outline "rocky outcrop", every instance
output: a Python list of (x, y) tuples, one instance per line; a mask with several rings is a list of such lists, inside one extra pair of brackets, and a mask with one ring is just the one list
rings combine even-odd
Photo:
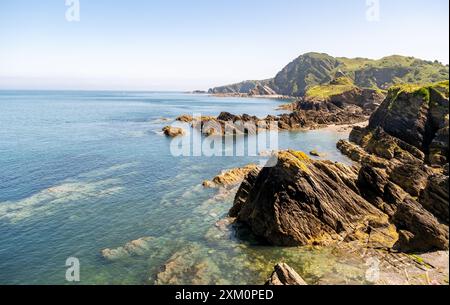
[(396, 236), (392, 233), (386, 215), (361, 197), (356, 186), (357, 174), (357, 169), (326, 161), (313, 161), (301, 152), (285, 151), (278, 154), (276, 167), (263, 168), (254, 182), (249, 180), (255, 176), (248, 177), (238, 192), (232, 214), (237, 216), (237, 220), (248, 225), (256, 235), (262, 237), (272, 244), (282, 246), (314, 245), (318, 244), (322, 245), (345, 239), (354, 240), (354, 239), (369, 240), (368, 232), (379, 230), (385, 235), (382, 239), (386, 246), (393, 244)]
[(449, 112), (448, 81), (425, 87), (407, 86), (401, 86), (391, 89), (385, 101), (370, 119), (369, 130), (380, 128), (390, 135), (424, 152), (427, 158), (428, 164), (441, 166), (448, 162), (448, 129), (449, 125), (448, 118)]
[[(431, 86), (400, 90), (394, 88), (380, 107), (371, 118), (368, 128), (355, 128), (350, 135), (351, 142), (339, 141), (338, 148), (359, 164), (352, 167), (327, 161), (310, 160), (304, 153), (292, 151), (278, 152), (275, 167), (264, 168), (258, 173), (252, 173), (247, 176), (235, 198), (235, 204), (230, 213), (238, 222), (246, 224), (255, 234), (273, 245), (288, 246), (330, 244), (338, 241), (359, 242), (368, 247), (386, 248), (406, 252), (419, 252), (448, 249), (448, 206), (448, 146), (439, 138), (443, 129), (448, 128), (448, 82)], [(440, 148), (439, 153), (431, 149), (431, 143), (437, 143)], [(446, 166), (432, 161), (447, 162)], [(402, 111), (411, 102), (411, 108)], [(391, 126), (386, 116), (394, 122)]]
[(327, 127), (329, 125), (342, 125), (355, 124), (367, 121), (368, 116), (360, 110), (356, 111), (347, 109), (341, 109), (333, 105), (329, 110), (316, 110), (312, 109), (308, 110), (298, 109), (290, 113), (283, 114), (276, 116), (270, 115), (264, 118), (260, 118), (246, 114), (240, 115), (236, 115), (226, 112), (222, 113), (217, 117), (203, 117), (200, 119), (195, 119), (188, 116), (182, 116), (178, 120), (191, 123), (193, 127), (201, 130), (202, 134), (206, 136), (226, 136), (237, 135), (256, 134), (258, 130), (273, 130), (275, 129), (289, 131), (293, 130), (316, 129)]
[[(191, 123), (193, 127), (200, 129), (203, 135), (208, 136), (256, 134), (258, 129), (300, 130), (301, 129), (316, 129), (332, 125), (344, 125), (360, 123), (368, 120), (369, 116), (378, 106), (384, 96), (379, 91), (367, 89), (361, 89), (351, 86), (351, 89), (328, 96), (326, 98), (308, 97), (303, 98), (291, 104), (283, 106), (283, 109), (292, 111), (291, 112), (275, 116), (271, 115), (264, 118), (260, 118), (246, 114), (240, 115), (236, 115), (226, 112), (221, 113), (218, 117), (208, 117), (194, 118), (188, 115), (181, 116), (176, 120), (187, 123)], [(257, 95), (265, 94), (270, 95), (274, 94), (268, 86), (257, 85), (252, 91), (252, 94)]]
[(393, 221), (396, 226), (399, 233), (399, 239), (394, 246), (394, 249), (404, 252), (420, 252), (434, 250), (447, 250), (449, 246), (449, 229), (448, 225), (441, 224), (434, 215), (424, 209), (421, 204), (414, 200), (408, 198), (397, 207), (397, 211), (393, 217)]
[(334, 79), (327, 84), (314, 86), (308, 89), (305, 96), (302, 101), (298, 103), (298, 108), (305, 110), (328, 111), (336, 112), (343, 111), (362, 115), (369, 116), (376, 110), (383, 101), (385, 96), (381, 91), (372, 89), (363, 89), (356, 86), (351, 78), (345, 76), (341, 76)]
[(397, 87), (390, 90), (386, 99), (373, 115), (367, 128), (355, 128), (350, 135), (351, 143), (341, 140), (337, 146), (342, 152), (354, 160), (363, 164), (358, 182), (363, 197), (387, 213), (398, 229), (400, 238), (395, 248), (402, 251), (426, 251), (436, 249), (448, 249), (449, 202), (448, 197), (449, 180), (448, 173), (448, 143), (440, 138), (448, 127), (448, 82), (423, 87), (409, 86)]
[(154, 285), (216, 285), (221, 284), (221, 279), (219, 274), (217, 274), (218, 267), (214, 262), (209, 259), (207, 255), (203, 253), (199, 244), (189, 244), (188, 245), (172, 254), (172, 255), (160, 269), (154, 280)]
[(185, 131), (181, 128), (177, 127), (167, 126), (168, 127), (164, 127), (163, 130), (162, 130), (165, 135), (169, 137), (174, 137), (181, 136), (185, 134)]
[(284, 263), (280, 263), (275, 266), (274, 271), (270, 278), (267, 280), (266, 285), (279, 286), (284, 286), (282, 285), (291, 286), (303, 286), (308, 285), (298, 273), (288, 265)]
[(203, 184), (204, 187), (212, 188), (225, 187), (232, 187), (237, 185), (241, 183), (247, 175), (251, 172), (259, 172), (259, 167), (253, 163), (241, 168), (236, 168), (224, 171), (218, 175), (211, 181), (204, 181)]

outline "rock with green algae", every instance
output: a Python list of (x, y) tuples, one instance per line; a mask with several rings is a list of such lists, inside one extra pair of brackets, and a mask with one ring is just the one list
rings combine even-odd
[[(445, 134), (445, 129), (448, 132), (449, 98), (449, 86), (448, 81), (424, 86), (417, 86), (405, 85), (397, 86), (389, 90), (388, 96), (384, 102), (372, 116), (368, 128), (373, 129), (380, 128), (390, 135), (407, 143), (426, 153), (430, 153), (430, 147), (436, 137), (440, 133)], [(446, 143), (439, 143), (442, 141), (436, 141), (433, 150), (434, 155), (448, 156), (448, 139)], [(445, 160), (440, 160), (442, 165), (449, 161)], [(439, 158), (434, 157), (435, 161), (439, 161)]]

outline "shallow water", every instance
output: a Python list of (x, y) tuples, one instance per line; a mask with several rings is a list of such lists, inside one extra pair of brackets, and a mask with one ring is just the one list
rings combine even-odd
[[(217, 98), (208, 96), (175, 93), (111, 92), (33, 92), (1, 91), (0, 96), (0, 284), (65, 284), (66, 261), (67, 257), (78, 257), (81, 263), (81, 284), (153, 284), (162, 265), (172, 257), (174, 269), (164, 278), (168, 283), (191, 284), (262, 284), (278, 261), (287, 261), (311, 283), (328, 276), (336, 279), (339, 283), (363, 282), (363, 266), (327, 249), (311, 248), (274, 248), (261, 245), (249, 238), (236, 237), (232, 231), (222, 231), (215, 226), (216, 222), (225, 217), (232, 203), (232, 194), (224, 199), (214, 199), (216, 191), (201, 188), (201, 183), (226, 169), (245, 165), (260, 159), (253, 157), (173, 157), (170, 152), (170, 140), (160, 134), (161, 128), (171, 123), (162, 118), (173, 119), (182, 114), (218, 115), (222, 111), (262, 116), (278, 113), (275, 108), (286, 101), (263, 99)], [(327, 131), (287, 132), (279, 134), (279, 147), (308, 151), (314, 149), (327, 153), (327, 158), (335, 161), (350, 162), (335, 149), (336, 142), (349, 134)], [(154, 237), (144, 252), (110, 262), (100, 255), (101, 249), (123, 247), (127, 242), (146, 236)]]

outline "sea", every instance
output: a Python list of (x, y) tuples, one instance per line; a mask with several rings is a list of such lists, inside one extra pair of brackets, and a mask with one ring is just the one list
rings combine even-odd
[[(276, 109), (287, 100), (253, 98), (217, 97), (176, 92), (0, 91), (0, 284), (42, 284), (83, 285), (134, 284), (144, 285), (165, 284), (264, 284), (277, 262), (286, 262), (311, 283), (364, 283), (366, 267), (363, 260), (355, 259), (329, 248), (313, 247), (283, 248), (267, 245), (242, 228), (226, 226), (224, 220), (233, 203), (235, 189), (225, 192), (204, 188), (201, 184), (225, 170), (261, 161), (261, 156), (208, 156), (174, 155), (171, 144), (174, 140), (163, 135), (161, 130), (182, 114), (215, 116), (224, 111), (236, 114), (246, 113), (260, 117), (284, 112)], [(348, 131), (317, 130), (311, 131), (282, 132), (278, 134), (278, 148), (306, 151), (317, 150), (334, 162), (352, 163), (336, 149), (336, 141), (348, 138)], [(74, 258), (79, 264), (79, 280), (67, 276), (69, 264)], [(101, 254), (103, 249), (119, 249), (120, 256), (109, 260)], [(146, 242), (133, 250), (132, 242), (146, 237)], [(225, 145), (221, 148), (228, 151), (234, 149)]]

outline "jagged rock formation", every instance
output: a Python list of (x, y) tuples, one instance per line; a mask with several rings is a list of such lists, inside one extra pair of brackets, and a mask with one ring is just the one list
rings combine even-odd
[(209, 117), (194, 118), (188, 115), (180, 116), (177, 120), (183, 122), (191, 123), (193, 127), (200, 129), (204, 135), (209, 136), (215, 135), (252, 134), (256, 134), (258, 128), (263, 129), (295, 130), (306, 129), (315, 129), (325, 127), (329, 125), (341, 125), (354, 124), (364, 122), (368, 119), (370, 114), (377, 108), (384, 95), (377, 91), (373, 90), (363, 90), (355, 88), (338, 94), (331, 95), (325, 99), (319, 100), (316, 98), (304, 98), (289, 106), (293, 111), (291, 113), (287, 113), (276, 116), (270, 115), (264, 118), (260, 118), (246, 114), (240, 115), (236, 115), (226, 112), (221, 113), (217, 118)]
[(295, 286), (295, 285), (299, 286), (303, 286), (308, 285), (301, 277), (297, 272), (285, 263), (280, 263), (275, 266), (273, 273), (266, 283), (266, 285), (279, 286), (286, 285)]
[(307, 53), (300, 56), (285, 67), (272, 79), (260, 81), (249, 81), (210, 89), (208, 93), (217, 94), (248, 94), (258, 86), (266, 86), (279, 95), (290, 96), (304, 96), (310, 87), (326, 84), (338, 77), (345, 76), (351, 78), (355, 85), (360, 88), (380, 89), (385, 90), (393, 85), (401, 83), (422, 83), (444, 81), (449, 79), (449, 67), (437, 62), (432, 62), (409, 57), (394, 55), (375, 60), (360, 58), (350, 58), (334, 57), (320, 53)]
[(231, 212), (230, 216), (236, 215), (239, 222), (248, 224), (256, 235), (262, 237), (272, 244), (282, 246), (315, 245), (325, 245), (340, 240), (347, 240), (360, 239), (366, 242), (376, 241), (384, 246), (392, 246), (396, 238), (395, 232), (388, 222), (387, 216), (360, 196), (356, 185), (358, 169), (327, 161), (314, 161), (301, 152), (289, 151), (278, 152), (276, 167), (263, 168), (257, 177), (250, 175), (242, 185), (236, 197), (235, 204)]
[(355, 128), (349, 137), (352, 142), (340, 141), (337, 148), (361, 165), (351, 167), (327, 161), (313, 161), (303, 153), (291, 151), (278, 152), (276, 167), (262, 169), (258, 174), (250, 173), (242, 184), (229, 215), (237, 217), (237, 221), (247, 224), (256, 235), (275, 245), (289, 246), (333, 243), (337, 241), (360, 241), (369, 246), (390, 248), (406, 252), (447, 250), (449, 234), (448, 221), (449, 194), (448, 187), (448, 144), (439, 140), (439, 145), (431, 147), (448, 127), (448, 82), (422, 87), (403, 87), (390, 90), (387, 98), (371, 118), (368, 128)]
[(449, 202), (448, 149), (448, 139), (440, 140), (441, 135), (448, 131), (449, 125), (448, 118), (449, 114), (448, 81), (428, 86), (407, 86), (395, 87), (390, 90), (387, 98), (371, 118), (369, 126), (365, 129), (355, 128), (350, 135), (351, 143), (343, 141), (338, 143), (338, 148), (353, 159), (363, 163), (359, 181), (364, 197), (382, 209), (391, 216), (401, 236), (395, 247), (403, 251), (423, 251), (433, 249), (448, 249)]

